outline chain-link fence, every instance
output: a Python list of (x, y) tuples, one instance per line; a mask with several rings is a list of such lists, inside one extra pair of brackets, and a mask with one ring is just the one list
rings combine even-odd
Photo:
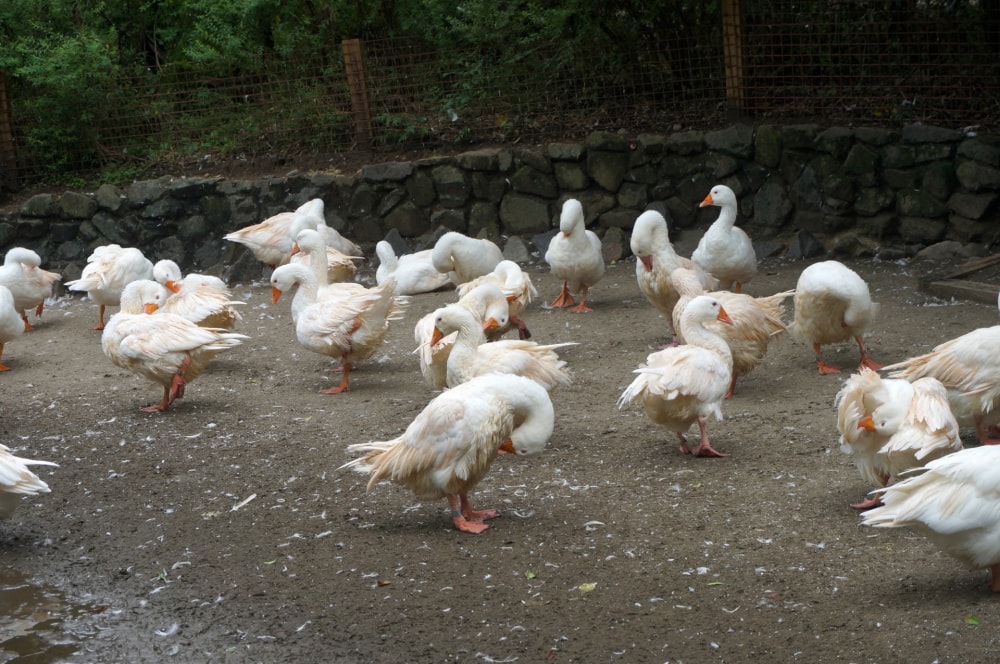
[(558, 43), (518, 54), (433, 49), (414, 39), (367, 41), (353, 58), (345, 43), (324, 54), (261, 62), (224, 72), (172, 67), (117, 74), (88, 104), (84, 129), (52, 141), (53, 131), (39, 131), (44, 119), (21, 113), (35, 92), (30, 82), (7, 79), (7, 113), (0, 93), (0, 182), (25, 184), (110, 168), (124, 174), (185, 173), (206, 160), (276, 155), (340, 152), (382, 145), (428, 145), (579, 140), (597, 129), (641, 134), (723, 126), (736, 120), (753, 123), (815, 123), (898, 127), (916, 121), (958, 128), (975, 124), (981, 132), (1000, 130), (1000, 3), (977, 0), (798, 1), (722, 0), (718, 3), (691, 3), (672, 29), (651, 31), (633, 43), (614, 43), (583, 57), (565, 58)]

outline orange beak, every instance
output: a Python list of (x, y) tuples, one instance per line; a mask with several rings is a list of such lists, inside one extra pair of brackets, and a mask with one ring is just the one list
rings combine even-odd
[(647, 271), (651, 271), (653, 268), (653, 262), (651, 254), (650, 256), (646, 256), (640, 257), (640, 260), (644, 266)]
[(271, 291), (272, 295), (272, 302), (273, 304), (277, 303), (283, 292), (276, 287), (272, 285)]
[(500, 327), (499, 323), (492, 317), (491, 317), (485, 321), (483, 325), (483, 331), (488, 333), (497, 329)]
[(290, 255), (294, 255), (300, 252), (301, 251), (297, 243), (298, 242), (294, 242), (292, 247)]
[(179, 292), (181, 286), (176, 282), (172, 280), (168, 280), (164, 285), (168, 289), (175, 293)]
[(868, 415), (858, 421), (857, 428), (864, 429), (869, 432), (875, 432), (875, 427), (872, 415)]
[(143, 305), (143, 310), (145, 314), (152, 314), (156, 312), (159, 308), (157, 304), (153, 303), (147, 303)]
[(509, 437), (499, 448), (499, 453), (516, 454), (512, 441)]
[(512, 302), (517, 298), (516, 294), (511, 294), (506, 296), (506, 300), (508, 303)]
[(710, 192), (703, 200), (699, 205), (699, 207), (703, 207), (713, 205), (714, 201), (712, 196)]
[(719, 313), (716, 319), (724, 323), (732, 325), (733, 322), (724, 308), (720, 305)]
[(431, 346), (435, 345), (443, 339), (445, 335), (441, 331), (435, 327), (430, 342)]

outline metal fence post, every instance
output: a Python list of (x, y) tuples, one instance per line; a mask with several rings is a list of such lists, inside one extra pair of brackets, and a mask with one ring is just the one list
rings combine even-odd
[(362, 43), (360, 39), (349, 39), (342, 42), (343, 47), (345, 68), (350, 92), (351, 105), (355, 123), (357, 145), (363, 149), (368, 149), (372, 135), (372, 124), (364, 62)]
[(0, 190), (6, 189), (10, 191), (16, 191), (19, 187), (17, 168), (16, 152), (14, 143), (13, 122), (6, 77), (4, 73), (0, 70)]
[(721, 5), (722, 11), (724, 51), (724, 62), (727, 112), (731, 119), (738, 119), (746, 109), (744, 70), (744, 52), (743, 13), (742, 0), (723, 0)]

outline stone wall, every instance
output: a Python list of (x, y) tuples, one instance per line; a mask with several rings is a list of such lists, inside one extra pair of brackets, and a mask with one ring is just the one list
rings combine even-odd
[(455, 156), (368, 165), (355, 175), (302, 172), (244, 182), (204, 177), (156, 179), (118, 188), (107, 184), (90, 193), (39, 194), (0, 218), (0, 249), (24, 245), (42, 253), (44, 265), (74, 279), (94, 246), (110, 243), (140, 247), (151, 259), (172, 258), (186, 268), (226, 275), (238, 261), (248, 262), (240, 248), (220, 239), (227, 233), (319, 196), (325, 200), (328, 223), (368, 249), (394, 228), (415, 247), (445, 228), (474, 235), (531, 237), (557, 226), (560, 205), (568, 196), (581, 199), (591, 227), (627, 252), (626, 235), (637, 215), (652, 204), (671, 215), (674, 233), (705, 228), (718, 214), (717, 208), (699, 209), (698, 204), (714, 183), (729, 184), (740, 198), (740, 223), (756, 240), (785, 239), (802, 230), (819, 238), (829, 250), (856, 255), (879, 252), (901, 253), (946, 239), (990, 243), (1000, 235), (997, 220), (1000, 191), (1000, 138), (923, 125), (910, 125), (899, 131), (871, 128), (735, 125), (725, 130), (631, 137), (603, 132), (593, 133), (584, 144), (551, 144), (537, 149), (508, 147), (472, 150)]

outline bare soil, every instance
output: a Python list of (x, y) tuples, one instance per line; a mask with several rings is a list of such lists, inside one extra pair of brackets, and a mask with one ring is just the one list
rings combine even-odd
[[(985, 570), (967, 570), (914, 533), (865, 529), (849, 505), (870, 490), (838, 445), (833, 399), (845, 376), (818, 376), (812, 350), (785, 338), (724, 406), (725, 421), (709, 423), (713, 444), (730, 458), (704, 459), (680, 455), (674, 435), (649, 423), (638, 409), (618, 410), (616, 400), (648, 353), (667, 340), (667, 326), (637, 290), (632, 262), (612, 266), (592, 292), (593, 314), (576, 315), (532, 305), (525, 318), (538, 342), (579, 341), (562, 353), (574, 370), (574, 386), (555, 393), (556, 428), (546, 453), (530, 459), (501, 457), (472, 496), (475, 505), (502, 511), (478, 537), (453, 530), (444, 501), (420, 504), (403, 488), (383, 483), (366, 495), (364, 477), (339, 469), (350, 443), (395, 438), (434, 395), (419, 375), (411, 332), (418, 316), (455, 299), (449, 291), (413, 297), (405, 319), (394, 324), (383, 354), (358, 368), (345, 395), (318, 394), (335, 381), (327, 360), (296, 345), (287, 300), (272, 306), (266, 282), (237, 287), (234, 295), (247, 302), (241, 330), (252, 338), (217, 361), (167, 414), (140, 413), (140, 407), (160, 400), (160, 388), (113, 367), (101, 353), (94, 303), (67, 296), (50, 303), (35, 330), (8, 344), (3, 359), (13, 370), (0, 376), (0, 441), (28, 456), (54, 461), (61, 467), (39, 469), (53, 493), (27, 500), (0, 530), (1, 570), (52, 587), (87, 609), (76, 637), (39, 637), (36, 661), (60, 661), (67, 644), (77, 652), (64, 661), (111, 662), (678, 662), (994, 662), (1000, 638), (1000, 601), (987, 590)], [(997, 323), (995, 306), (934, 300), (915, 289), (926, 267), (866, 261), (850, 264), (868, 281), (883, 312), (867, 343), (876, 361), (896, 362), (974, 328)], [(758, 296), (792, 288), (805, 263), (771, 259), (747, 290)], [(859, 359), (856, 346), (826, 348), (826, 361), (852, 369)], [(529, 266), (544, 301), (553, 299), (558, 286), (542, 264)], [(12, 661), (0, 637), (0, 661)]]

